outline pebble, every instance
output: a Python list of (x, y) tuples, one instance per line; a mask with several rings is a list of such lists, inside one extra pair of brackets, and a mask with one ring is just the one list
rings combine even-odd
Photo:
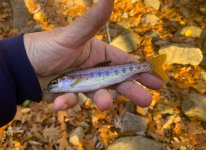
[(158, 0), (144, 0), (145, 5), (148, 6), (152, 7), (157, 10), (159, 10), (160, 6), (160, 1)]
[(133, 114), (129, 112), (126, 112), (123, 118), (123, 132), (142, 132), (146, 131), (147, 126), (149, 121), (147, 118), (142, 117), (138, 115)]
[(12, 0), (9, 2), (11, 2), (13, 18), (13, 27), (16, 28), (22, 28), (26, 26), (27, 20), (29, 19), (29, 15), (30, 16), (28, 11), (25, 5), (25, 4), (24, 0)]
[(163, 149), (163, 145), (159, 142), (157, 142), (151, 139), (146, 138), (142, 136), (135, 136), (131, 137), (123, 137), (116, 140), (113, 144), (109, 146), (109, 150), (161, 150)]
[(201, 28), (194, 26), (186, 26), (181, 28), (174, 34), (177, 35), (187, 36), (187, 33), (190, 32), (191, 32), (190, 38), (191, 37), (201, 38), (201, 35), (203, 31)]
[(190, 16), (190, 12), (188, 8), (184, 7), (181, 7), (179, 10), (180, 13), (186, 18), (188, 18)]
[(166, 64), (187, 64), (196, 65), (200, 64), (203, 58), (203, 56), (201, 50), (198, 48), (192, 47), (188, 45), (184, 44), (171, 44), (164, 46), (159, 49), (159, 53), (162, 54), (166, 54), (167, 56)]
[(85, 134), (83, 128), (81, 127), (77, 127), (71, 134), (69, 138), (69, 142), (74, 145), (78, 145), (79, 144), (81, 139), (83, 138)]
[(149, 14), (145, 15), (145, 17), (143, 18), (143, 22), (147, 24), (154, 25), (155, 25), (159, 22), (159, 18), (157, 16), (150, 14)]
[(186, 116), (191, 117), (192, 117), (201, 121), (202, 121), (206, 122), (206, 96), (195, 92), (193, 92), (189, 94), (186, 99), (182, 102), (181, 107), (181, 109)]
[(134, 32), (129, 30), (126, 30), (124, 31), (114, 39), (112, 40), (111, 45), (120, 49), (125, 52), (130, 53), (131, 53), (136, 50), (137, 46), (141, 43), (140, 42), (138, 38), (139, 36), (135, 33)]

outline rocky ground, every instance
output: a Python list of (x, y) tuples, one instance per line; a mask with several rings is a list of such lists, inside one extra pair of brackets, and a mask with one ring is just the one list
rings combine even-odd
[[(26, 149), (45, 149), (49, 150), (58, 149), (62, 150), (66, 149), (91, 150), (95, 149), (126, 150), (158, 150), (162, 149), (171, 150), (187, 150), (194, 149), (199, 150), (206, 149), (206, 62), (205, 58), (206, 48), (206, 4), (205, 0), (116, 0), (113, 13), (107, 24), (95, 37), (117, 47), (141, 60), (160, 53), (167, 53), (167, 62), (163, 67), (169, 76), (169, 80), (160, 91), (151, 91), (153, 95), (153, 101), (150, 107), (142, 108), (134, 105), (124, 97), (120, 95), (116, 99), (112, 108), (105, 112), (99, 112), (89, 99), (82, 94), (79, 94), (80, 102), (76, 107), (64, 112), (55, 112), (52, 107), (52, 104), (47, 104), (44, 100), (40, 103), (33, 103), (28, 100), (21, 106), (18, 106), (18, 111), (14, 120), (8, 125), (0, 129), (0, 149), (13, 149), (17, 150)], [(0, 0), (0, 38), (10, 37), (22, 32), (34, 32), (53, 29), (53, 28), (70, 24), (73, 20), (87, 10), (93, 4), (93, 0), (9, 0)]]

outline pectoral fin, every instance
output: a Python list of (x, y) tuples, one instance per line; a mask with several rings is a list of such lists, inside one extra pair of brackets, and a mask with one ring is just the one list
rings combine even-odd
[(79, 83), (82, 79), (83, 78), (78, 78), (69, 86), (73, 87)]

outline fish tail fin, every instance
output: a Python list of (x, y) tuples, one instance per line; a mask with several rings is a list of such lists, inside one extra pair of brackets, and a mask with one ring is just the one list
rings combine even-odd
[(163, 54), (159, 55), (155, 57), (149, 58), (148, 61), (152, 63), (154, 67), (154, 72), (157, 76), (161, 77), (164, 81), (168, 81), (168, 79), (169, 79), (167, 74), (162, 68), (162, 67), (166, 60), (167, 56), (166, 54)]

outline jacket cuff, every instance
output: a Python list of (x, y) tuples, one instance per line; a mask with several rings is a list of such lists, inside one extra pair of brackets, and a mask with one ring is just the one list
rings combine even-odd
[(6, 64), (11, 75), (15, 88), (17, 99), (16, 104), (20, 104), (24, 102), (27, 99), (39, 102), (42, 98), (42, 93), (40, 85), (38, 79), (30, 62), (27, 56), (24, 45), (24, 41), (23, 38), (24, 34), (20, 34), (20, 35), (12, 37), (12, 38), (5, 39), (0, 41), (1, 44), (0, 44), (3, 49), (4, 57), (6, 61)]

